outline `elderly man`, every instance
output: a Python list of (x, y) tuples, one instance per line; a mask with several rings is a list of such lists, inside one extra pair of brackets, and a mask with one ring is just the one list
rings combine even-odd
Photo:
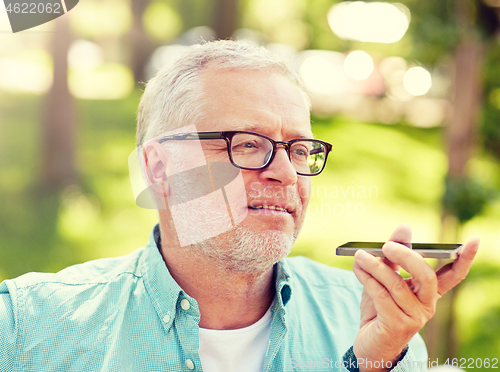
[[(426, 369), (427, 359), (425, 346), (417, 333), (433, 315), (438, 298), (466, 277), (478, 247), (477, 239), (469, 240), (457, 260), (436, 273), (420, 256), (400, 243), (410, 242), (410, 227), (398, 227), (383, 248), (386, 258), (381, 261), (361, 251), (355, 255), (354, 273), (325, 266), (304, 258), (286, 258), (301, 228), (309, 201), (311, 177), (322, 171), (332, 145), (315, 139), (311, 131), (308, 101), (289, 66), (264, 49), (251, 47), (241, 42), (222, 41), (193, 46), (173, 65), (162, 70), (148, 83), (140, 105), (138, 119), (138, 154), (148, 191), (158, 208), (159, 220), (146, 247), (121, 258), (104, 259), (73, 266), (55, 274), (29, 274), (0, 284), (0, 371), (8, 371), (250, 371), (339, 370), (345, 371), (406, 370)], [(401, 266), (413, 277), (405, 281), (398, 273)]]

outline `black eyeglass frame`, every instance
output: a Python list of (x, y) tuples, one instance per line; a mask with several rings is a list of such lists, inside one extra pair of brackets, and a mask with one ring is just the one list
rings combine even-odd
[[(201, 132), (185, 133), (167, 136), (159, 139), (158, 143), (162, 144), (166, 141), (171, 140), (195, 140), (218, 139), (222, 139), (226, 140), (228, 155), (231, 163), (238, 168), (248, 170), (260, 170), (264, 169), (270, 165), (276, 154), (279, 145), (283, 145), (291, 163), (290, 153), (290, 149), (293, 143), (303, 141), (309, 141), (319, 143), (325, 147), (326, 151), (323, 166), (317, 173), (307, 174), (296, 171), (298, 175), (307, 176), (314, 176), (320, 174), (324, 169), (326, 165), (328, 154), (332, 151), (333, 145), (327, 142), (315, 139), (301, 138), (288, 141), (277, 141), (265, 135), (259, 133), (248, 131), (221, 131), (219, 132)], [(257, 167), (246, 167), (236, 164), (233, 160), (231, 152), (231, 141), (234, 136), (241, 133), (255, 135), (267, 139), (272, 143), (273, 149), (272, 154), (264, 165)], [(319, 148), (311, 151), (313, 155)]]

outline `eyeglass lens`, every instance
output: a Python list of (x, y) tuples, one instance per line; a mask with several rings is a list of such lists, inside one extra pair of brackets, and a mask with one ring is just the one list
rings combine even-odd
[[(240, 166), (250, 168), (259, 168), (267, 164), (273, 153), (273, 146), (272, 142), (265, 138), (257, 135), (245, 133), (239, 133), (233, 136), (231, 143), (231, 155), (234, 163)], [(323, 168), (327, 151), (324, 145), (319, 142), (307, 140), (292, 142), (290, 149), (290, 160), (296, 171), (303, 174), (314, 174), (320, 172)]]

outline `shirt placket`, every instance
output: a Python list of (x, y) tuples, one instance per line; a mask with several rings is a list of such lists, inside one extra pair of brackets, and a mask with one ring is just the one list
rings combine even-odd
[(200, 319), (200, 314), (196, 301), (192, 298), (183, 293), (180, 294), (176, 308), (176, 316), (174, 322), (177, 341), (179, 342), (180, 350), (179, 356), (180, 360), (179, 367), (179, 371), (203, 371), (198, 351), (199, 351), (199, 328), (198, 324)]

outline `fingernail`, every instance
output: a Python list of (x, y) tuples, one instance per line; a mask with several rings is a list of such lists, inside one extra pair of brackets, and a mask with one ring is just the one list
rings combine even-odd
[(388, 252), (386, 253), (390, 253), (393, 252), (394, 248), (395, 248), (393, 243), (389, 242), (388, 242), (384, 244), (383, 251)]
[(363, 261), (368, 258), (369, 255), (370, 257), (370, 254), (360, 249), (356, 252), (355, 257), (355, 258), (361, 261)]

